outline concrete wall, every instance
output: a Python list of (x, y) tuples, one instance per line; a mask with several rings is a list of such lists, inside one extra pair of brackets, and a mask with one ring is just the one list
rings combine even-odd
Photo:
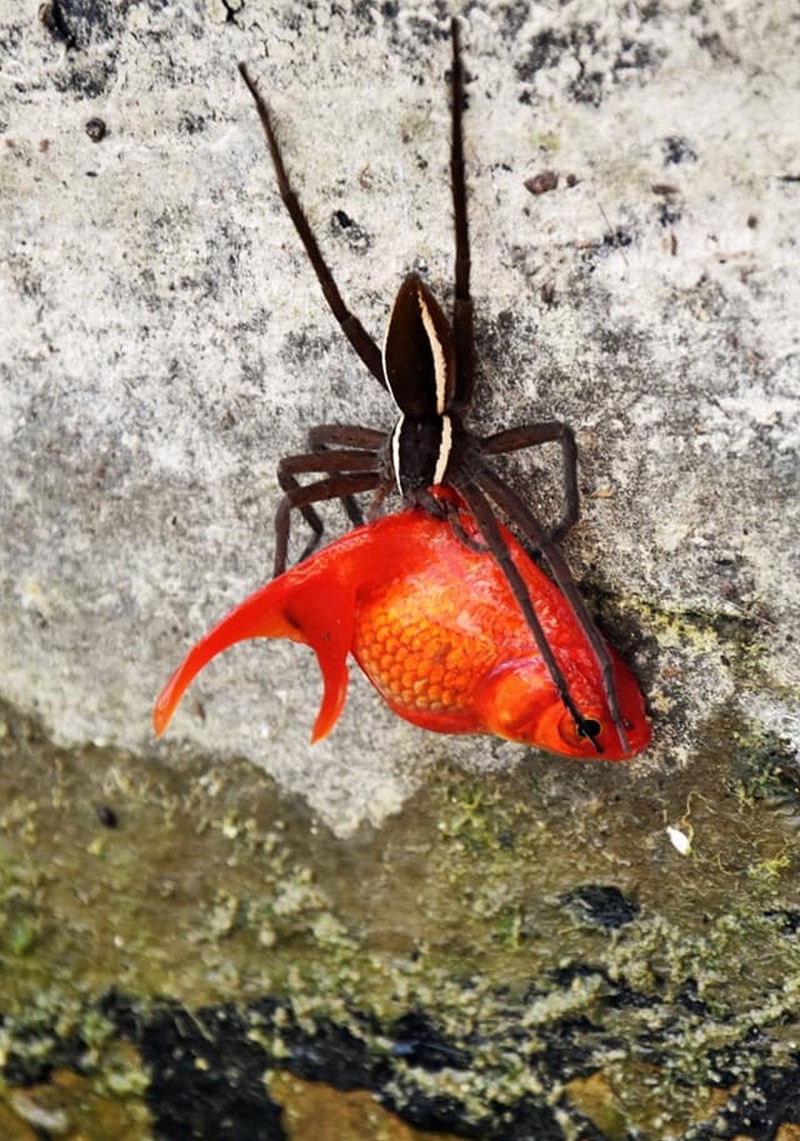
[[(260, 126), (235, 64), (246, 59), (274, 110), (290, 171), (346, 298), (377, 338), (402, 274), (417, 266), (447, 303), (453, 275), (448, 168), (448, 16), (441, 6), (228, 3), (112, 6), (56, 1), (0, 4), (5, 50), (2, 84), (0, 414), (0, 695), (40, 718), (59, 744), (110, 743), (152, 754), (151, 700), (192, 641), (270, 573), (277, 458), (302, 449), (305, 428), (327, 420), (390, 426), (391, 406), (336, 329), (276, 192)], [(797, 53), (789, 4), (611, 5), (579, 0), (553, 7), (481, 2), (462, 19), (469, 102), (466, 124), (474, 273), (483, 380), (474, 415), (480, 429), (557, 416), (575, 425), (582, 454), (583, 519), (567, 549), (610, 633), (639, 669), (655, 715), (655, 747), (632, 766), (633, 777), (703, 762), (711, 725), (762, 727), (787, 737), (797, 725), (791, 639), (796, 637), (796, 428), (798, 168)], [(160, 750), (184, 738), (206, 755), (245, 755), (303, 797), (341, 833), (398, 809), (429, 766), (446, 757), (479, 771), (518, 764), (526, 751), (491, 740), (438, 738), (396, 720), (359, 676), (334, 736), (312, 750), (307, 741), (320, 690), (315, 663), (302, 647), (273, 643), (237, 649), (203, 675)], [(557, 190), (534, 197), (524, 182), (545, 168), (561, 173)], [(531, 459), (517, 466), (517, 484), (536, 501), (536, 469)], [(331, 535), (342, 527), (339, 511), (330, 511)]]

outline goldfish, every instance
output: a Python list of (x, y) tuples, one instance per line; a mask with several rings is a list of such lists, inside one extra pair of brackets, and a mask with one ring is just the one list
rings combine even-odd
[(482, 546), (470, 513), (459, 512), (456, 523), (414, 506), (362, 525), (256, 590), (198, 641), (161, 691), (152, 714), (156, 736), (163, 735), (187, 687), (210, 660), (240, 641), (255, 638), (283, 638), (310, 646), (316, 655), (323, 679), (323, 694), (311, 735), (312, 744), (330, 734), (345, 705), (349, 681), (348, 660), (350, 654), (389, 707), (408, 722), (439, 733), (492, 735), (568, 757), (625, 760), (646, 749), (651, 737), (643, 696), (632, 672), (609, 646), (616, 693), (626, 732), (620, 735), (613, 724), (595, 654), (564, 596), (505, 527), (502, 536), (524, 580), (546, 636), (578, 709), (600, 726), (592, 741), (580, 732), (573, 715), (565, 707), (504, 576), (491, 553)]

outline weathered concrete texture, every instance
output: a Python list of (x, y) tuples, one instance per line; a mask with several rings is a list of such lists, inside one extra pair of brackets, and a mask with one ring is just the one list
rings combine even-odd
[[(311, 422), (352, 421), (389, 426), (391, 408), (335, 328), (276, 194), (259, 124), (234, 65), (246, 58), (273, 104), (292, 174), (348, 300), (377, 337), (402, 273), (427, 266), (434, 289), (447, 300), (452, 276), (447, 137), (448, 17), (443, 7), (284, 4), (106, 5), (51, 0), (38, 20), (35, 5), (3, 6), (2, 287), (0, 693), (41, 717), (59, 743), (112, 742), (149, 754), (152, 697), (195, 637), (268, 575), (277, 457), (299, 449)], [(568, 545), (572, 560), (624, 652), (639, 664), (656, 719), (656, 744), (632, 769), (632, 778), (702, 761), (721, 710), (746, 710), (782, 736), (793, 726), (791, 649), (796, 525), (791, 506), (797, 349), (798, 116), (790, 111), (798, 57), (792, 4), (617, 5), (581, 0), (552, 8), (482, 2), (463, 18), (470, 104), (466, 124), (476, 296), (484, 381), (475, 415), (485, 427), (556, 416), (574, 423), (581, 443), (585, 518)], [(359, 678), (335, 735), (314, 750), (306, 743), (320, 689), (311, 655), (296, 646), (274, 644), (237, 649), (199, 681), (162, 749), (185, 737), (207, 755), (246, 755), (343, 833), (399, 809), (427, 766), (448, 757), (482, 771), (518, 764), (525, 752), (488, 741), (439, 739), (397, 721)], [(558, 190), (533, 198), (524, 181), (546, 167), (561, 173)], [(536, 499), (534, 461), (523, 461), (517, 482)]]

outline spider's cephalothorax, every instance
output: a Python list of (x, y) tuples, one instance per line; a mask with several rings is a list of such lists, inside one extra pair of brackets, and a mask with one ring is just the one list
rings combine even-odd
[[(539, 648), (561, 699), (574, 720), (578, 733), (597, 744), (602, 727), (595, 712), (578, 709), (545, 635), (524, 582), (505, 544), (495, 512), (499, 510), (528, 544), (538, 552), (582, 626), (602, 673), (608, 710), (623, 748), (627, 748), (626, 726), (620, 711), (609, 651), (583, 601), (557, 543), (578, 517), (576, 450), (572, 429), (558, 420), (522, 425), (484, 437), (472, 433), (462, 423), (471, 403), (475, 359), (470, 279), (470, 261), (461, 119), (465, 91), (457, 20), (452, 20), (452, 96), (451, 175), (455, 229), (455, 293), (452, 326), (420, 277), (411, 273), (401, 284), (391, 314), (382, 351), (345, 305), (287, 175), (267, 106), (242, 63), (239, 70), (256, 103), (276, 173), (279, 191), (315, 271), (329, 307), (362, 362), (394, 399), (399, 415), (390, 433), (355, 425), (323, 425), (309, 430), (307, 452), (281, 460), (277, 477), (285, 494), (276, 513), (275, 575), (286, 570), (291, 511), (299, 510), (313, 532), (301, 558), (311, 553), (321, 538), (324, 526), (312, 504), (340, 498), (352, 523), (364, 522), (356, 495), (373, 492), (373, 513), (391, 491), (398, 491), (405, 501), (441, 514), (449, 501), (432, 493), (437, 486), (451, 487), (470, 510), (482, 538), (502, 570)], [(565, 500), (562, 517), (556, 526), (545, 530), (523, 499), (490, 468), (489, 457), (548, 442), (559, 442), (563, 455)], [(318, 473), (323, 478), (301, 486), (298, 475)]]

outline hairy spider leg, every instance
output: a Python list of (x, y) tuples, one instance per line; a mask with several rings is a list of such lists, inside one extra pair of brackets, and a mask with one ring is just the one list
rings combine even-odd
[[(280, 500), (275, 517), (276, 542), (273, 574), (274, 578), (286, 571), (290, 526), (290, 515), (293, 508), (303, 509), (314, 503), (334, 499), (342, 499), (349, 496), (378, 489), (382, 481), (381, 474), (372, 470), (363, 474), (342, 473), (305, 486), (298, 486)], [(310, 541), (307, 550), (301, 557), (301, 561), (318, 543), (319, 535), (315, 534)]]
[[(307, 437), (308, 445), (314, 453), (325, 452), (335, 448), (374, 452), (376, 465), (380, 463), (379, 455), (385, 440), (385, 432), (357, 425), (320, 425), (309, 430)], [(355, 526), (363, 525), (365, 520), (363, 511), (357, 499), (350, 494), (340, 497), (349, 521)]]
[(499, 455), (549, 442), (557, 442), (561, 445), (564, 488), (564, 506), (561, 518), (557, 524), (546, 529), (550, 539), (558, 541), (563, 538), (577, 521), (579, 516), (579, 499), (577, 469), (577, 447), (571, 426), (559, 421), (549, 421), (519, 426), (504, 430), (484, 438), (480, 441), (481, 455)]
[[(324, 524), (313, 507), (298, 504), (298, 495), (302, 496), (303, 488), (293, 476), (303, 473), (347, 474), (365, 471), (380, 473), (380, 453), (386, 439), (386, 432), (357, 425), (318, 425), (309, 430), (307, 438), (311, 452), (282, 458), (278, 467), (278, 480), (285, 494), (276, 511), (275, 528), (280, 550), (276, 549), (274, 575), (282, 573), (286, 568), (292, 510), (296, 505), (312, 530), (312, 536), (300, 558), (300, 562), (314, 551), (324, 532)], [(337, 494), (334, 480), (323, 481), (330, 494), (321, 498), (340, 499), (352, 524), (358, 526), (364, 522), (363, 513), (347, 482), (343, 484), (343, 494)]]
[[(523, 499), (496, 474), (484, 467), (476, 479), (481, 489), (504, 513), (514, 526), (534, 543), (544, 558), (557, 585), (567, 600), (585, 633), (601, 671), (604, 695), (623, 749), (627, 750), (629, 746), (625, 722), (620, 710), (612, 663), (606, 643), (599, 631), (575, 583), (568, 565), (557, 544), (553, 542)], [(556, 677), (551, 673), (553, 680), (557, 683)]]
[(378, 453), (385, 442), (386, 431), (357, 425), (324, 424), (315, 426), (309, 429), (307, 437), (309, 448), (314, 451), (337, 447), (348, 448)]
[(455, 295), (453, 313), (453, 332), (457, 362), (456, 395), (452, 407), (460, 414), (465, 414), (471, 403), (474, 381), (475, 355), (473, 319), (473, 304), (470, 293), (470, 251), (462, 122), (464, 99), (464, 75), (460, 47), (459, 21), (454, 17), (451, 23), (452, 57), (451, 88), (451, 185), (453, 202), (455, 239)]
[[(364, 513), (357, 499), (352, 494), (347, 494), (338, 497), (344, 509), (349, 521), (354, 527), (361, 526), (365, 522)], [(319, 533), (313, 541), (313, 546), (307, 545), (299, 562), (315, 549), (324, 532), (324, 526), (321, 519), (312, 508), (307, 508), (306, 511), (312, 511), (317, 517), (320, 527)], [(295, 480), (295, 486), (300, 486)]]
[[(453, 331), (456, 355), (455, 394), (448, 411), (460, 417), (468, 411), (473, 396), (475, 365), (473, 306), (470, 294), (470, 251), (463, 136), (464, 77), (458, 20), (454, 17), (451, 23), (452, 57), (451, 90), (451, 176), (456, 244)], [(561, 698), (582, 733), (593, 742), (600, 727), (582, 716), (571, 696), (566, 681), (546, 638), (526, 586), (511, 558), (489, 503), (474, 483), (462, 482), (456, 473), (453, 483), (469, 505), (483, 538), (496, 560), (516, 598)], [(564, 535), (578, 518), (577, 452), (571, 428), (558, 422), (547, 422), (537, 425), (527, 425), (497, 433), (479, 442), (481, 455), (499, 454), (536, 444), (557, 441), (561, 444), (565, 481), (565, 506), (561, 519), (553, 530), (554, 537)], [(586, 629), (592, 646), (591, 630)]]
[(240, 62), (238, 66), (240, 73), (254, 100), (264, 131), (275, 171), (280, 196), (290, 216), (316, 274), (329, 308), (361, 360), (382, 386), (386, 387), (383, 374), (380, 350), (360, 321), (347, 307), (339, 291), (329, 267), (323, 257), (316, 239), (296, 194), (293, 190), (286, 171), (268, 107), (251, 77), (245, 64)]
[(481, 478), (458, 489), (467, 503), (483, 538), (493, 555), (518, 603), (562, 702), (574, 720), (580, 734), (592, 742), (598, 753), (603, 751), (595, 739), (602, 728), (595, 720), (584, 717), (573, 700), (567, 682), (551, 648), (535, 609), (524, 581), (511, 556), (507, 545), (502, 536), (498, 522), (491, 505), (481, 489)]
[[(240, 62), (239, 71), (254, 100), (266, 138), (276, 176), (279, 192), (317, 277), (329, 308), (361, 360), (382, 386), (386, 387), (380, 350), (356, 316), (352, 314), (344, 302), (297, 196), (290, 183), (268, 107), (244, 64)], [(347, 432), (357, 440), (353, 446), (378, 449), (383, 439), (383, 434), (355, 426), (351, 429), (335, 427), (336, 433), (328, 433), (325, 426), (312, 430), (316, 436), (308, 441), (311, 447), (322, 451), (345, 442)], [(275, 521), (276, 533), (275, 574), (282, 573), (286, 565), (290, 522), (289, 513), (283, 502), (279, 505)], [(317, 545), (323, 533), (323, 524), (318, 514), (307, 505), (297, 505), (312, 530), (312, 537), (301, 558), (311, 553)], [(347, 490), (340, 496), (333, 490), (329, 498), (341, 498), (349, 520), (356, 525), (363, 521), (363, 515), (357, 502)], [(296, 480), (290, 496), (293, 506), (296, 495)], [(331, 470), (320, 464), (316, 470)]]
[[(279, 462), (277, 475), (280, 486), (290, 501), (290, 508), (295, 505), (313, 532), (300, 557), (300, 561), (308, 557), (320, 542), (324, 529), (323, 522), (313, 507), (300, 505), (297, 501), (298, 493), (302, 492), (302, 486), (295, 477), (303, 473), (327, 473), (331, 475), (348, 475), (364, 472), (379, 475), (377, 457), (371, 452), (348, 450), (319, 451), (282, 458)], [(363, 522), (363, 513), (351, 493), (340, 497), (350, 520), (355, 526)]]

